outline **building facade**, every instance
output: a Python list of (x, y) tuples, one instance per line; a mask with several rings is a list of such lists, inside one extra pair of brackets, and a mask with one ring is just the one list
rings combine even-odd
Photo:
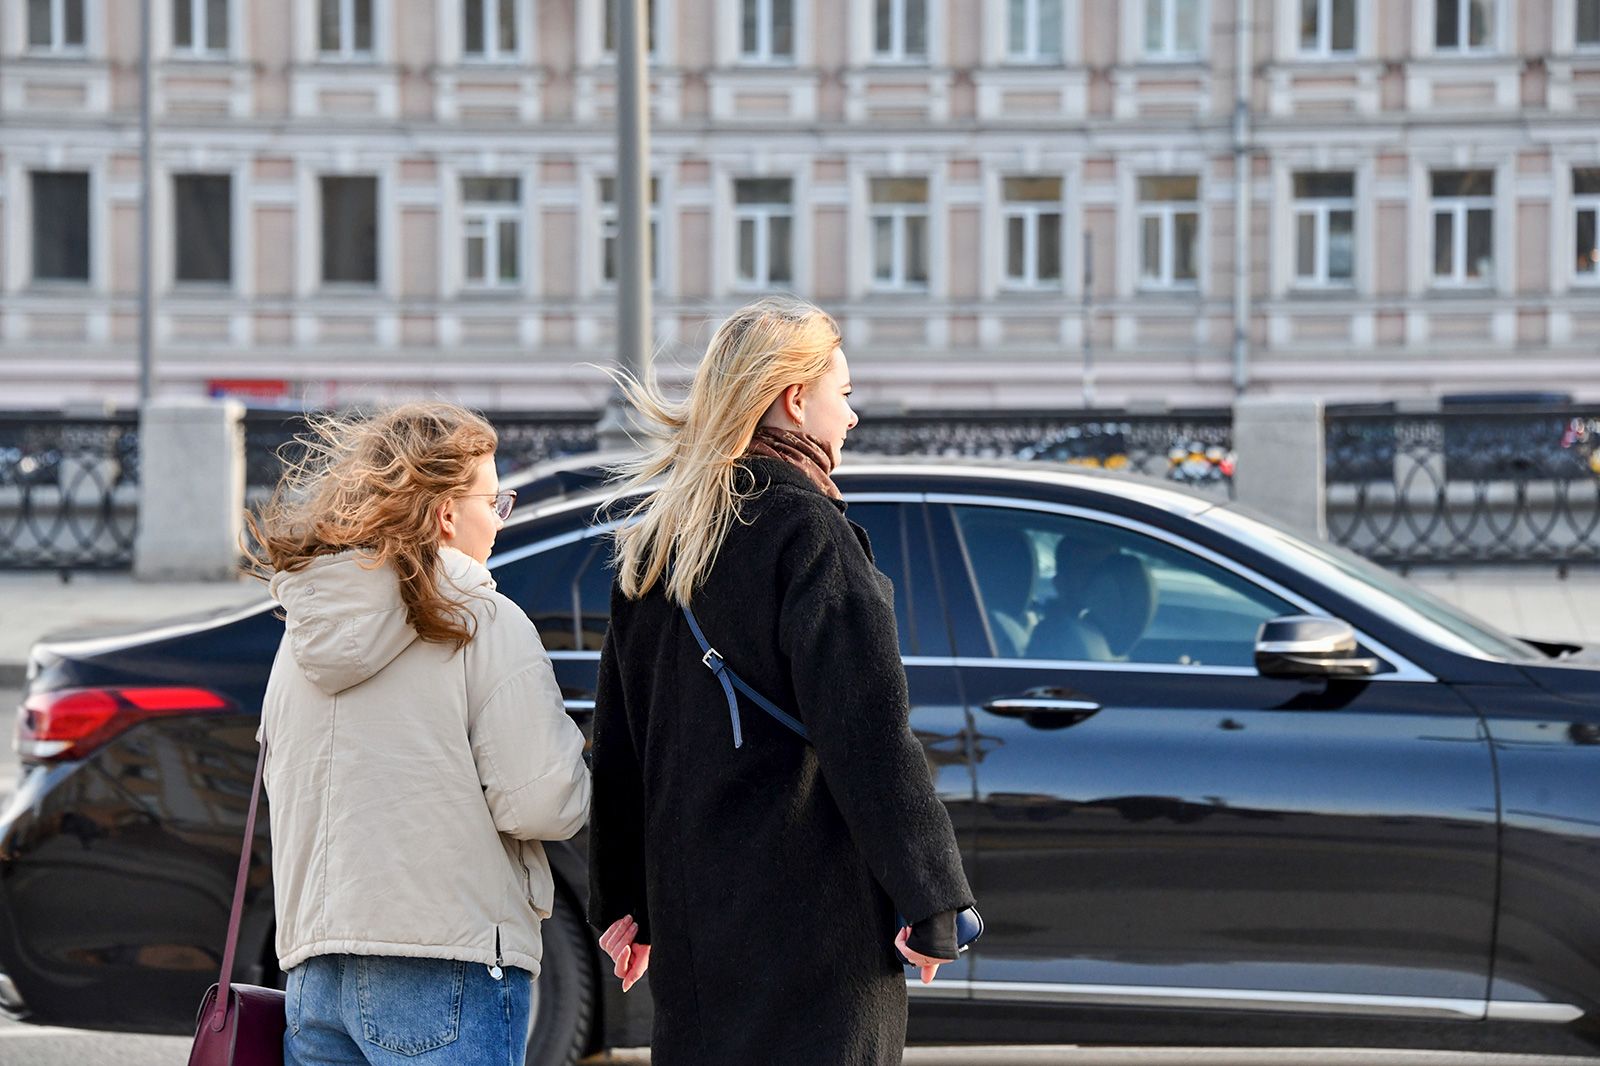
[[(1600, 395), (1600, 0), (652, 0), (650, 10), (655, 332), (663, 376), (684, 374), (719, 316), (756, 293), (789, 289), (837, 314), (864, 403), (922, 408), (1223, 403), (1240, 391), (1367, 399), (1534, 387)], [(316, 404), (429, 393), (490, 407), (598, 408), (608, 384), (591, 366), (614, 359), (614, 72), (609, 0), (154, 0), (153, 272), (157, 377), (163, 392), (241, 391)], [(136, 395), (139, 267), (139, 5), (128, 0), (6, 0), (0, 17), (0, 405), (131, 402)]]

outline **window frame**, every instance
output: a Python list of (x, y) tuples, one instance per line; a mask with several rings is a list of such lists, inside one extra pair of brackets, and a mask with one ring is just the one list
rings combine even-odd
[[(50, 40), (46, 43), (35, 43), (31, 36), (31, 4), (37, 0), (29, 0), (29, 7), (24, 7), (22, 33), (27, 55), (80, 56), (87, 54), (90, 34), (91, 0), (43, 0), (50, 7)], [(75, 44), (66, 40), (68, 4), (78, 5), (80, 21), (83, 29), (83, 39)]]
[[(1007, 0), (1005, 12), (1005, 41), (1003, 56), (1005, 63), (1030, 66), (1046, 66), (1064, 64), (1066, 56), (1065, 40), (1067, 12), (1067, 0)], [(1043, 8), (1046, 3), (1054, 3), (1057, 7), (1057, 16), (1062, 28), (1062, 36), (1054, 42), (1055, 53), (1051, 54), (1045, 51)], [(1023, 3), (1027, 7), (1023, 19), (1025, 40), (1022, 49), (1016, 48), (1012, 36), (1012, 4)]]
[[(1573, 46), (1575, 51), (1581, 54), (1588, 54), (1600, 52), (1600, 0), (1573, 0)], [(1586, 40), (1579, 35), (1582, 20), (1583, 8), (1586, 4), (1593, 5), (1596, 9), (1597, 35), (1592, 39)]]
[[(318, 246), (317, 279), (320, 290), (344, 293), (373, 293), (381, 291), (385, 281), (383, 255), (385, 235), (383, 231), (385, 184), (383, 177), (377, 173), (319, 173), (316, 179), (317, 204), (319, 213), (317, 231)], [(331, 180), (353, 180), (371, 181), (373, 193), (373, 226), (372, 247), (374, 268), (372, 279), (330, 279), (327, 275), (328, 218), (327, 187), (325, 183)]]
[[(775, 285), (794, 285), (797, 214), (795, 207), (793, 178), (782, 179), (790, 182), (789, 199), (785, 202), (765, 202), (739, 203), (737, 194), (738, 182), (748, 180), (771, 180), (766, 178), (736, 177), (733, 181), (733, 281), (736, 290), (765, 290)], [(789, 278), (773, 280), (771, 268), (771, 223), (776, 218), (786, 218), (789, 223)], [(757, 266), (757, 278), (742, 278), (740, 248), (742, 225), (745, 221), (753, 222), (755, 237), (753, 260)]]
[[(51, 289), (80, 290), (93, 288), (96, 284), (96, 241), (94, 204), (97, 186), (97, 175), (93, 169), (74, 170), (68, 169), (30, 168), (24, 171), (27, 179), (30, 222), (28, 229), (28, 281), (31, 286)], [(69, 177), (84, 178), (83, 226), (85, 235), (84, 268), (82, 276), (42, 276), (39, 270), (39, 257), (41, 216), (37, 208), (37, 180), (41, 177)]]
[[(1590, 193), (1574, 193), (1572, 197), (1572, 211), (1571, 222), (1575, 244), (1578, 219), (1582, 213), (1592, 214), (1597, 236), (1596, 243), (1600, 245), (1600, 190)], [(1576, 252), (1580, 249), (1574, 248), (1574, 255), (1569, 268), (1571, 283), (1576, 286), (1586, 287), (1595, 286), (1600, 287), (1600, 262), (1596, 263), (1594, 269), (1587, 272), (1579, 271), (1576, 262)]]
[(922, 0), (923, 48), (921, 52), (911, 52), (907, 50), (907, 41), (910, 24), (906, 7), (913, 0), (889, 0), (890, 44), (888, 49), (880, 49), (876, 7), (869, 16), (871, 35), (871, 61), (876, 64), (901, 65), (925, 65), (930, 61), (932, 16), (930, 9), (930, 0)]
[[(224, 28), (224, 43), (217, 49), (201, 42), (209, 41), (210, 17), (208, 0), (171, 0), (172, 28), (171, 53), (175, 59), (214, 60), (228, 57), (232, 53), (235, 14), (233, 0), (226, 0), (223, 7), (225, 23)], [(177, 27), (176, 14), (179, 7), (187, 4), (190, 10), (191, 39), (189, 44), (183, 45), (176, 40)]]
[[(1194, 177), (1196, 181), (1196, 197), (1190, 201), (1138, 199), (1135, 218), (1136, 226), (1135, 237), (1139, 252), (1136, 264), (1139, 290), (1150, 292), (1198, 292), (1204, 272), (1203, 252), (1204, 247), (1202, 206), (1204, 202), (1204, 189), (1200, 174), (1145, 174), (1138, 177)], [(1174, 276), (1177, 260), (1177, 216), (1192, 213), (1195, 219), (1193, 260), (1195, 265), (1194, 279), (1179, 279)], [(1147, 272), (1144, 260), (1144, 224), (1150, 219), (1158, 219), (1160, 227), (1160, 272), (1154, 278)]]
[[(924, 200), (920, 203), (894, 202), (879, 202), (872, 199), (871, 183), (874, 178), (868, 178), (868, 257), (870, 264), (871, 291), (882, 293), (926, 293), (930, 291), (933, 268), (932, 240), (931, 181), (924, 176)], [(924, 225), (925, 276), (921, 281), (909, 278), (909, 222), (920, 218)], [(876, 233), (880, 219), (889, 219), (891, 227), (892, 267), (890, 278), (879, 277), (876, 255)], [(901, 176), (878, 176), (894, 179)]]
[[(1353, 186), (1349, 197), (1309, 197), (1293, 196), (1291, 202), (1291, 225), (1294, 236), (1292, 281), (1295, 289), (1316, 291), (1353, 289), (1356, 284), (1356, 259), (1353, 246), (1356, 239), (1357, 177), (1353, 172), (1327, 172), (1349, 174)], [(1351, 217), (1352, 262), (1350, 276), (1346, 278), (1334, 278), (1329, 275), (1331, 216), (1335, 211), (1348, 211)], [(1300, 273), (1299, 222), (1306, 214), (1314, 217), (1314, 275), (1307, 276)], [(1316, 172), (1295, 172), (1291, 177), (1291, 189), (1296, 174)]]
[[(374, 61), (378, 55), (380, 8), (382, 0), (370, 0), (368, 35), (371, 43), (367, 49), (356, 48), (356, 5), (359, 0), (317, 0), (317, 58), (323, 62), (341, 62), (358, 63)], [(339, 48), (331, 50), (323, 48), (321, 38), (321, 22), (323, 6), (329, 3), (337, 4), (340, 12)]]
[[(1471, 6), (1476, 0), (1434, 0), (1434, 15), (1430, 37), (1433, 54), (1449, 56), (1469, 56), (1492, 55), (1499, 52), (1499, 6), (1504, 0), (1484, 0), (1488, 5), (1485, 40), (1483, 44), (1474, 46), (1470, 42), (1470, 18)], [(1440, 14), (1446, 4), (1455, 5), (1457, 13), (1457, 42), (1452, 45), (1440, 45), (1438, 39)]]
[[(1064, 241), (1066, 212), (1064, 206), (1065, 182), (1054, 175), (1018, 175), (1001, 176), (1001, 223), (1003, 272), (1002, 287), (1008, 291), (1027, 292), (1053, 292), (1062, 290), (1065, 283), (1066, 249)], [(1054, 200), (1012, 200), (1005, 196), (1004, 188), (1007, 177), (1046, 177), (1062, 182), (1061, 196)], [(1057, 246), (1059, 261), (1056, 265), (1057, 275), (1054, 279), (1039, 278), (1039, 229), (1044, 215), (1055, 215), (1057, 228)], [(1019, 277), (1011, 273), (1011, 222), (1019, 217), (1023, 222), (1023, 258), (1025, 274)]]
[[(1137, 0), (1140, 6), (1139, 29), (1139, 53), (1142, 59), (1149, 62), (1166, 63), (1196, 62), (1202, 59), (1207, 51), (1208, 8), (1205, 0), (1153, 0), (1161, 5), (1163, 14), (1163, 46), (1158, 50), (1150, 50), (1148, 34), (1150, 0)], [(1192, 4), (1195, 12), (1197, 38), (1194, 51), (1178, 50), (1177, 45), (1178, 9), (1183, 2)]]
[[(487, 293), (515, 292), (522, 288), (526, 271), (527, 242), (524, 238), (525, 183), (519, 174), (459, 174), (458, 179), (458, 193), (460, 197), (461, 281), (463, 291)], [(466, 182), (478, 178), (509, 180), (517, 182), (517, 199), (510, 201), (473, 200), (467, 197), (465, 190)], [(516, 231), (516, 276), (508, 280), (501, 277), (498, 267), (502, 224), (512, 222)], [(473, 228), (480, 225), (484, 244), (484, 278), (474, 279), (469, 273), (467, 244), (473, 237)]]
[[(520, 0), (461, 0), (461, 40), (460, 54), (463, 63), (489, 65), (521, 62), (525, 54), (524, 33), (519, 8)], [(473, 4), (482, 9), (484, 16), (484, 49), (480, 52), (469, 51), (466, 32), (467, 12)], [(508, 5), (516, 39), (514, 46), (506, 49), (500, 41), (500, 10)]]
[[(772, 49), (776, 33), (777, 22), (773, 8), (774, 0), (741, 0), (737, 32), (739, 41), (736, 57), (740, 65), (792, 67), (796, 62), (796, 38), (800, 21), (796, 7), (797, 0), (790, 0), (790, 51), (786, 54), (775, 53)], [(746, 50), (743, 28), (745, 7), (750, 4), (757, 5), (757, 47), (754, 51)]]
[[(597, 267), (598, 283), (601, 289), (615, 289), (617, 278), (606, 276), (606, 259), (605, 250), (607, 242), (620, 239), (620, 213), (616, 198), (616, 174), (598, 173), (594, 180), (600, 241)], [(660, 204), (661, 177), (653, 173), (649, 176), (650, 188), (650, 201), (648, 215), (650, 229), (651, 287), (656, 291), (662, 284), (663, 250), (661, 244), (663, 217)], [(606, 181), (612, 182), (613, 195), (611, 200), (607, 201), (602, 192)]]
[[(615, 27), (614, 13), (618, 10), (619, 0), (602, 0), (599, 47), (599, 54), (603, 62), (614, 62), (616, 54)], [(646, 0), (647, 25), (646, 30), (646, 63), (656, 62), (660, 57), (662, 5), (656, 0)]]
[[(1316, 44), (1310, 48), (1305, 45), (1304, 8), (1297, 0), (1292, 0), (1298, 13), (1298, 32), (1296, 36), (1296, 53), (1298, 57), (1308, 59), (1342, 60), (1355, 57), (1360, 52), (1360, 21), (1362, 5), (1359, 0), (1315, 0), (1318, 23)], [(1342, 1), (1351, 5), (1354, 30), (1352, 42), (1348, 49), (1337, 49), (1333, 47), (1333, 24), (1334, 6)]]
[[(237, 186), (234, 174), (227, 172), (197, 171), (175, 171), (169, 174), (172, 214), (172, 267), (171, 280), (174, 288), (187, 291), (196, 290), (231, 291), (235, 284), (235, 258), (237, 250), (237, 225), (236, 196)], [(227, 182), (228, 234), (228, 276), (224, 279), (184, 278), (180, 273), (182, 233), (179, 222), (179, 204), (178, 187), (181, 179), (219, 179)]]
[[(1432, 194), (1431, 185), (1435, 171), (1429, 170), (1428, 175), (1430, 186), (1428, 217), (1429, 227), (1429, 277), (1432, 288), (1445, 290), (1490, 288), (1495, 284), (1494, 274), (1498, 264), (1498, 250), (1495, 246), (1495, 191), (1482, 195), (1438, 197)], [(1480, 278), (1470, 278), (1466, 273), (1470, 212), (1487, 209), (1490, 244), (1489, 268)], [(1438, 275), (1437, 219), (1447, 211), (1451, 214), (1452, 258), (1452, 272), (1448, 275)]]

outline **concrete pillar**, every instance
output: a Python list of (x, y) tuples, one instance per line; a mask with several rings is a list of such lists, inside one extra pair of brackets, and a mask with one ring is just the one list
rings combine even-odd
[(245, 491), (243, 405), (237, 401), (163, 397), (149, 402), (141, 409), (139, 527), (135, 545), (134, 575), (141, 580), (225, 580), (237, 578)]
[(1319, 399), (1266, 396), (1239, 398), (1234, 407), (1233, 437), (1237, 463), (1234, 481), (1236, 501), (1279, 520), (1300, 533), (1320, 539), (1326, 539), (1325, 431), (1323, 402)]

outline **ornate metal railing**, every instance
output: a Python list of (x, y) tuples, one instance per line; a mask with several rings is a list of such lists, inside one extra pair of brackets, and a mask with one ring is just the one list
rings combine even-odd
[(126, 568), (132, 565), (137, 523), (139, 470), (138, 417), (136, 412), (77, 417), (53, 413), (0, 413), (0, 569), (75, 569)]
[(1328, 529), (1332, 540), (1387, 565), (1490, 562), (1576, 563), (1600, 561), (1600, 406), (1550, 406), (1452, 410), (1417, 414), (1347, 408), (1329, 410), (1327, 424)]
[[(595, 426), (598, 415), (585, 412), (572, 413), (506, 412), (485, 412), (500, 436), (496, 465), (502, 475), (531, 466), (541, 461), (597, 449)], [(297, 461), (305, 449), (295, 439), (309, 429), (306, 416), (294, 411), (252, 410), (245, 415), (246, 484), (252, 501), (268, 494), (279, 479), (286, 463)]]
[(1160, 413), (1080, 412), (955, 412), (935, 414), (877, 415), (864, 419), (850, 435), (846, 450), (867, 453), (1058, 461), (1093, 468), (1139, 473), (1231, 496), (1235, 458), (1232, 445), (1232, 414), (1227, 408)]

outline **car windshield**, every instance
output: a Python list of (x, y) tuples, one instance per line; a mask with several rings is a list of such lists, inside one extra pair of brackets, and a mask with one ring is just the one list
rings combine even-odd
[(1323, 541), (1312, 541), (1269, 517), (1229, 504), (1208, 510), (1201, 519), (1216, 525), (1232, 535), (1250, 541), (1264, 542), (1260, 546), (1301, 570), (1385, 617), (1394, 619), (1430, 641), (1458, 654), (1512, 661), (1548, 661), (1548, 656), (1532, 645), (1507, 634), (1399, 576), (1342, 547)]

